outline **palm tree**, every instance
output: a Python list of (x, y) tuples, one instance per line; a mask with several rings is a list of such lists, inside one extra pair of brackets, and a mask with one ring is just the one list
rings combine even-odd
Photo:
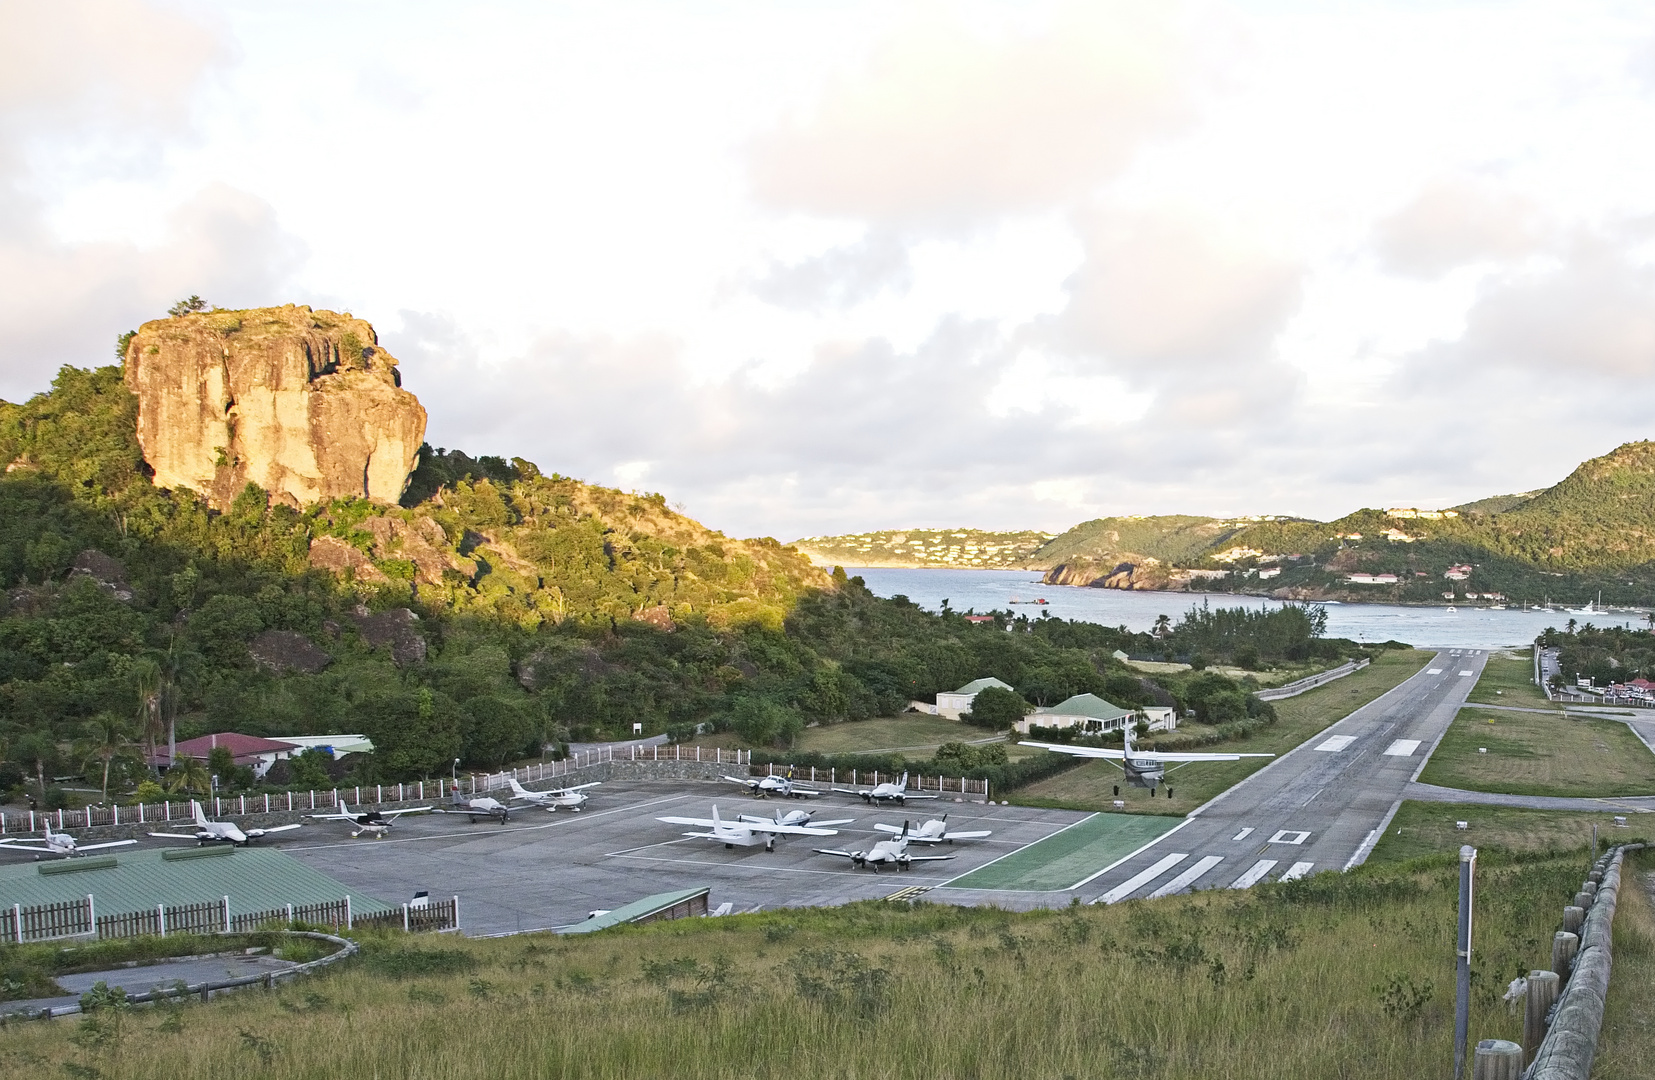
[(81, 738), (75, 743), (74, 750), (77, 758), (88, 769), (102, 765), (102, 797), (107, 800), (111, 765), (114, 760), (131, 757), (135, 747), (130, 724), (111, 713), (103, 712), (84, 723)]
[(158, 771), (157, 742), (164, 730), (162, 719), (162, 701), (165, 690), (161, 666), (153, 656), (143, 656), (134, 661), (132, 669), (138, 701), (136, 719), (147, 753), (147, 759), (152, 770)]
[(211, 776), (205, 764), (195, 757), (186, 756), (174, 760), (166, 775), (166, 787), (168, 791), (175, 793), (187, 792), (202, 795), (208, 794), (211, 786)]

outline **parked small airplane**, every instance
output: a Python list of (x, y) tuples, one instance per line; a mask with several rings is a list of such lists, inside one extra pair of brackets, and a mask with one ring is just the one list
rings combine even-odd
[(899, 870), (909, 870), (913, 861), (942, 861), (957, 858), (953, 855), (936, 855), (924, 856), (910, 855), (906, 849), (911, 839), (909, 823), (905, 822), (896, 839), (878, 841), (867, 851), (853, 851), (814, 849), (817, 853), (849, 858), (857, 867), (870, 867), (877, 873), (882, 863), (894, 864)]
[(904, 772), (898, 781), (881, 783), (871, 788), (857, 789), (831, 789), (837, 793), (858, 795), (870, 804), (877, 802), (895, 802), (901, 805), (910, 800), (934, 800), (941, 796), (933, 794), (911, 793), (906, 790), (908, 773)]
[(331, 814), (313, 814), (307, 816), (319, 820), (339, 820), (354, 824), (358, 828), (350, 834), (353, 839), (367, 833), (381, 839), (389, 832), (396, 818), (404, 814), (430, 812), (432, 807), (419, 807), (389, 810), (365, 810), (360, 808), (354, 813), (348, 805), (341, 803), (338, 811)]
[(785, 811), (778, 808), (771, 819), (753, 815), (739, 815), (739, 820), (748, 823), (808, 826), (822, 828), (853, 823), (855, 819), (840, 819), (818, 822), (812, 820), (815, 811), (793, 810)]
[(776, 835), (798, 835), (829, 836), (837, 834), (837, 830), (824, 827), (793, 825), (746, 819), (730, 822), (721, 818), (715, 804), (711, 819), (704, 819), (674, 816), (664, 816), (656, 819), (666, 823), (694, 826), (709, 831), (685, 833), (687, 837), (707, 838), (724, 844), (727, 849), (763, 845), (767, 851), (773, 851)]
[(95, 850), (134, 845), (139, 841), (130, 839), (80, 846), (71, 835), (64, 833), (53, 833), (48, 822), (42, 822), (43, 838), (40, 844), (31, 844), (23, 839), (10, 839), (0, 840), (0, 851), (30, 851), (72, 857)]
[(524, 788), (513, 778), (508, 780), (514, 793), (513, 799), (529, 802), (553, 812), (560, 808), (568, 808), (576, 813), (591, 798), (582, 792), (587, 789), (599, 786), (599, 781), (567, 788), (542, 791), (535, 791)]
[(447, 808), (435, 807), (432, 812), (437, 813), (467, 815), (473, 823), (479, 818), (489, 818), (498, 820), (501, 825), (505, 824), (511, 811), (515, 808), (487, 796), (474, 796), (469, 799), (462, 798), (458, 784), (451, 786), (451, 806)]
[(1040, 748), (1081, 757), (1108, 759), (1122, 768), (1129, 783), (1136, 786), (1148, 788), (1153, 796), (1156, 787), (1164, 783), (1168, 764), (1178, 767), (1191, 763), (1204, 762), (1232, 761), (1248, 757), (1275, 757), (1268, 753), (1250, 753), (1236, 754), (1146, 751), (1134, 751), (1131, 745), (1131, 728), (1123, 729), (1123, 749), (1118, 749), (1023, 741), (1018, 745)]
[(759, 798), (775, 795), (793, 798), (804, 798), (822, 794), (821, 790), (798, 787), (791, 777), (774, 775), (757, 778), (743, 778), (724, 776), (724, 780), (746, 787), (753, 796)]
[(209, 820), (200, 802), (192, 800), (191, 805), (197, 832), (189, 834), (179, 834), (156, 832), (148, 833), (153, 837), (197, 840), (198, 846), (211, 842), (226, 842), (241, 846), (248, 846), (252, 841), (271, 834), (299, 829), (301, 825), (297, 823), (267, 828), (253, 828), (244, 830), (232, 822)]
[[(941, 818), (929, 820), (916, 829), (910, 829), (907, 833), (909, 842), (928, 843), (951, 843), (961, 839), (977, 839), (992, 836), (992, 830), (968, 831), (947, 831), (947, 814)], [(874, 829), (881, 832), (900, 835), (903, 830), (893, 825), (882, 823), (875, 823)]]

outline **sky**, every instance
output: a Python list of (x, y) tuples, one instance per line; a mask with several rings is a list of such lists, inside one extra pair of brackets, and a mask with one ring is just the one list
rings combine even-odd
[(0, 398), (17, 402), (46, 388), (58, 366), (112, 363), (114, 338), (192, 293), (226, 309), (300, 302), (369, 319), (428, 412), (431, 444), (533, 460), (543, 471), (653, 493), (730, 535), (806, 536), (896, 527), (1061, 528), (1109, 514), (1292, 514), (1328, 519), (1362, 506), (1441, 506), (1554, 484), (1581, 461), (1655, 431), (1655, 5), (1593, 2), (905, 2), (667, 3), (177, 2), (0, 0)]

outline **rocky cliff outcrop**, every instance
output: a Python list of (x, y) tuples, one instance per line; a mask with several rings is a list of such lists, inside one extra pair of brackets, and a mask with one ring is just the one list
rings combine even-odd
[(334, 497), (355, 496), (392, 504), (402, 495), (422, 443), (427, 415), (413, 394), (401, 389), (396, 360), (379, 346), (372, 326), (351, 316), (291, 304), (286, 307), (191, 314), (144, 323), (131, 340), (124, 361), (125, 382), (138, 398), (138, 439), (158, 487), (194, 489), (222, 509), (251, 481), (277, 500), (298, 506)]

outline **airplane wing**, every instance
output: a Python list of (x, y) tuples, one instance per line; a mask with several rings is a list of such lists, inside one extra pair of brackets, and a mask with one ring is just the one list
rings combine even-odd
[(853, 823), (855, 819), (834, 819), (836, 820), (816, 821), (811, 822), (812, 826), (825, 828), (833, 826), (846, 825)]
[(904, 792), (903, 798), (908, 801), (919, 800), (935, 800), (940, 798), (940, 795), (930, 794), (905, 793)]
[(256, 838), (275, 833), (294, 830), (303, 827), (298, 823), (284, 825), (262, 829), (255, 829), (247, 830), (246, 835), (252, 838)]
[[(902, 835), (903, 829), (899, 827), (885, 823), (877, 823), (872, 827), (876, 830), (896, 835)], [(922, 838), (915, 835), (910, 835), (909, 840), (918, 840)]]
[(1167, 752), (1146, 752), (1134, 751), (1133, 760), (1147, 760), (1168, 763), (1181, 763), (1211, 761), (1232, 761), (1244, 758), (1277, 756), (1270, 753), (1241, 753), (1229, 754), (1217, 753)]
[(944, 861), (957, 858), (957, 855), (929, 855), (925, 856), (915, 855), (911, 855), (907, 857), (910, 862), (919, 861)]
[(565, 795), (602, 785), (600, 781), (564, 788), (547, 790), (544, 794), (551, 795)]
[(871, 789), (841, 789), (836, 787), (831, 789), (832, 793), (850, 794), (864, 797), (871, 794)]
[(798, 835), (829, 836), (837, 834), (837, 830), (822, 827), (810, 826), (783, 825), (771, 822), (743, 822), (743, 827), (755, 832), (775, 834)]
[(41, 845), (30, 845), (15, 841), (6, 841), (4, 846), (0, 850), (19, 851), (39, 851), (53, 853), (63, 853), (61, 849), (56, 849)]
[(857, 853), (839, 850), (823, 849), (813, 849), (816, 853), (823, 854), (851, 859), (857, 858)]
[(710, 829), (714, 827), (713, 819), (705, 819), (674, 816), (657, 817), (660, 822)]
[(211, 837), (204, 833), (186, 834), (177, 834), (157, 832), (151, 832), (147, 834), (152, 837), (163, 838), (170, 838), (194, 840), (198, 840)]
[(1039, 748), (1082, 757), (1122, 760), (1125, 756), (1124, 750), (1119, 749), (1079, 746), (1023, 741), (1017, 745)]
[(757, 780), (746, 778), (740, 778), (728, 776), (723, 776), (722, 779), (751, 789), (757, 786), (758, 782)]
[(943, 839), (948, 840), (985, 838), (993, 834), (991, 830), (981, 830), (979, 831), (969, 831), (949, 832), (945, 833)]
[(358, 815), (341, 812), (336, 812), (329, 814), (310, 814), (306, 816), (312, 819), (319, 820), (341, 820), (355, 822)]
[(435, 808), (427, 806), (425, 807), (420, 807), (397, 809), (386, 811), (381, 811), (380, 816), (391, 818), (405, 814), (426, 812), (430, 812)]
[(139, 842), (134, 839), (123, 840), (87, 845), (77, 845), (77, 852), (83, 852), (118, 847), (134, 845)]
[(790, 795), (811, 797), (824, 794), (822, 790), (805, 788), (794, 786), (790, 790)]

